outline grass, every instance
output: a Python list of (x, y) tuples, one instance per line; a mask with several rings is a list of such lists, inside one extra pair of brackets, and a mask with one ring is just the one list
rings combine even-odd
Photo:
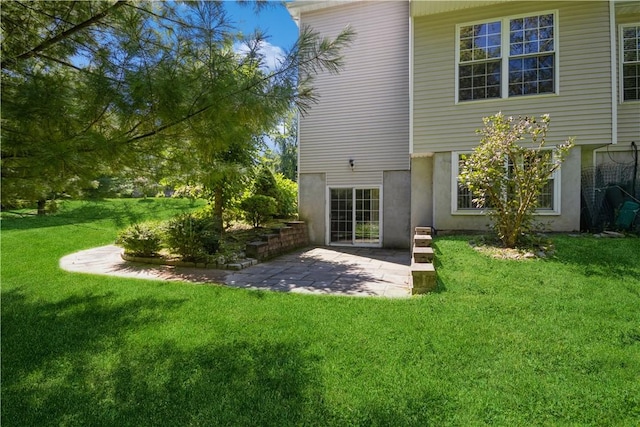
[(2, 426), (172, 425), (248, 425), (271, 426), (302, 425), (419, 425), (638, 425), (640, 415), (640, 239), (597, 239), (590, 237), (555, 236), (556, 254), (553, 258), (518, 261), (493, 259), (476, 252), (464, 237), (438, 238), (435, 243), (441, 292), (407, 300), (313, 296), (251, 291), (185, 283), (144, 281), (67, 273), (57, 267), (61, 255), (112, 242), (120, 228), (133, 221), (165, 218), (192, 206), (176, 200), (68, 202), (58, 214), (44, 218), (3, 218), (2, 223)]

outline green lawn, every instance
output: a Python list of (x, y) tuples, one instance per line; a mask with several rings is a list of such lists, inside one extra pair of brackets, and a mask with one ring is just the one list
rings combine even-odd
[(2, 426), (55, 426), (231, 425), (281, 426), (294, 425), (408, 425), (638, 425), (640, 421), (640, 239), (596, 239), (592, 237), (554, 237), (557, 255), (551, 260), (502, 261), (476, 253), (462, 236), (435, 239), (442, 292), (404, 300), (312, 296), (252, 291), (191, 284), (144, 281), (67, 273), (58, 268), (58, 259), (68, 253), (113, 242), (118, 230), (133, 221), (165, 218), (191, 206), (180, 200), (118, 200), (114, 201), (67, 203), (59, 214), (45, 218), (3, 218), (2, 223)]

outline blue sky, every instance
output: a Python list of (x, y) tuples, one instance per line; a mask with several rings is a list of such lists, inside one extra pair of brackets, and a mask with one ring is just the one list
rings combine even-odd
[(234, 1), (226, 1), (225, 4), (230, 19), (235, 27), (247, 36), (252, 34), (256, 29), (260, 29), (264, 34), (268, 36), (267, 41), (268, 44), (263, 47), (263, 53), (269, 58), (275, 58), (292, 47), (296, 40), (298, 35), (298, 28), (291, 17), (285, 6), (279, 1), (273, 1), (271, 5), (265, 7), (257, 14), (251, 4), (241, 6)]

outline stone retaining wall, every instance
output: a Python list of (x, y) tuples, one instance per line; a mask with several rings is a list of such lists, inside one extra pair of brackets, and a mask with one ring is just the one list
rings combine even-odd
[(231, 262), (224, 264), (220, 264), (216, 262), (191, 262), (174, 259), (167, 259), (160, 257), (139, 257), (127, 254), (123, 250), (120, 257), (126, 261), (148, 264), (163, 265), (187, 268), (220, 269), (218, 270), (240, 270), (257, 264), (259, 262), (255, 259), (242, 259), (235, 262)]
[(249, 242), (246, 246), (245, 252), (247, 257), (263, 261), (293, 250), (304, 247), (309, 245), (309, 239), (306, 224), (302, 221), (291, 221), (284, 227), (273, 231), (273, 233), (263, 236), (262, 241)]

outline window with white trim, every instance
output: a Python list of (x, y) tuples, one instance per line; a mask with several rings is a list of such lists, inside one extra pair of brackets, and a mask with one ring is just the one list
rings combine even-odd
[[(459, 181), (459, 174), (465, 160), (471, 153), (469, 152), (452, 152), (452, 187), (453, 191), (452, 198), (452, 212), (461, 214), (466, 213), (470, 214), (481, 213), (485, 208), (478, 207), (473, 201), (477, 196), (472, 193), (468, 187)], [(560, 177), (560, 169), (556, 169), (543, 187), (538, 198), (538, 204), (536, 212), (540, 214), (548, 213), (553, 214), (559, 213)], [(547, 156), (548, 160), (552, 161), (551, 152), (548, 150), (544, 150), (538, 153), (541, 156)], [(505, 173), (509, 175), (509, 171), (512, 166), (506, 158), (505, 160)]]
[(457, 75), (457, 102), (529, 95), (550, 94), (556, 93), (557, 73), (556, 12), (546, 12), (539, 14), (490, 20), (478, 23), (457, 25), (456, 69)]
[(640, 100), (640, 24), (622, 25), (620, 33), (621, 46), (622, 72), (622, 97), (623, 101), (635, 101)]

